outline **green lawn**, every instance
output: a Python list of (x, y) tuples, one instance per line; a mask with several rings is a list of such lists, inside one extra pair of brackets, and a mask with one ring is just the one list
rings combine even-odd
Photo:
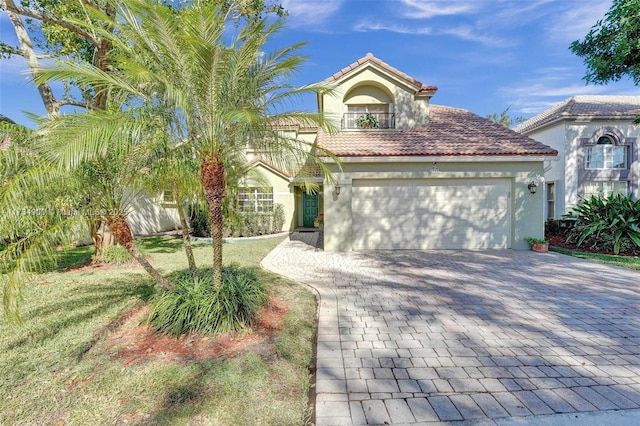
[(571, 250), (557, 247), (550, 247), (550, 250), (556, 252), (563, 254), (585, 259), (594, 261), (596, 262), (610, 264), (636, 270), (640, 270), (640, 257), (620, 256), (601, 254), (584, 252), (575, 250)]
[[(129, 364), (123, 363), (114, 349), (105, 343), (109, 336), (123, 327), (124, 321), (115, 321), (131, 309), (144, 305), (154, 293), (154, 287), (143, 271), (135, 266), (120, 267), (54, 272), (38, 275), (31, 284), (25, 286), (21, 313), (24, 324), (21, 328), (11, 327), (0, 317), (0, 424), (55, 424), (78, 425), (121, 424), (160, 424), (289, 425), (305, 423), (309, 419), (308, 394), (310, 379), (308, 369), (312, 356), (312, 341), (316, 309), (314, 296), (304, 287), (263, 271), (270, 293), (284, 301), (290, 307), (282, 328), (267, 346), (232, 357), (185, 362), (171, 362), (159, 357)], [(141, 250), (165, 274), (187, 268), (180, 239), (163, 237), (139, 240)], [(261, 258), (279, 243), (280, 239), (224, 244), (224, 262), (256, 267)], [(62, 257), (64, 266), (87, 259), (91, 252), (81, 248), (71, 250)], [(209, 265), (212, 254), (210, 245), (197, 244), (194, 250), (200, 266)]]

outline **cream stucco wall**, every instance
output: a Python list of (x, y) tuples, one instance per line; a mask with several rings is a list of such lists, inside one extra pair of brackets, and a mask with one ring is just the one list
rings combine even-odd
[(340, 128), (345, 106), (345, 97), (353, 103), (360, 103), (367, 99), (372, 103), (384, 103), (380, 92), (392, 99), (395, 116), (396, 129), (401, 130), (426, 126), (429, 121), (428, 99), (415, 97), (415, 88), (371, 66), (345, 76), (334, 89), (333, 93), (323, 95), (323, 109), (326, 116), (336, 127)]
[(293, 186), (290, 182), (288, 177), (261, 163), (254, 165), (254, 171), (260, 175), (263, 181), (259, 183), (257, 180), (250, 180), (243, 185), (251, 186), (263, 184), (273, 189), (274, 204), (283, 204), (285, 215), (285, 221), (282, 231), (287, 231), (292, 230), (296, 227), (295, 216), (295, 198)]
[(340, 195), (335, 195), (334, 185), (326, 180), (324, 184), (324, 212), (325, 216), (324, 247), (325, 251), (351, 251), (353, 247), (352, 222), (352, 183), (354, 179), (420, 179), (503, 178), (511, 180), (511, 248), (518, 250), (527, 250), (531, 247), (523, 239), (527, 237), (542, 238), (544, 233), (543, 218), (543, 198), (541, 193), (532, 195), (526, 187), (531, 180), (538, 181), (543, 174), (543, 160), (504, 162), (467, 161), (457, 162), (438, 161), (438, 173), (428, 171), (434, 162), (366, 162), (345, 164), (347, 171), (340, 173), (336, 170), (336, 178), (341, 188)]

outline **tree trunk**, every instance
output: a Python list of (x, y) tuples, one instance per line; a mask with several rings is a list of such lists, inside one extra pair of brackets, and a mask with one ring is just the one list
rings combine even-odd
[(124, 247), (137, 262), (160, 284), (169, 291), (175, 287), (168, 280), (159, 273), (137, 249), (134, 238), (127, 220), (125, 216), (120, 214), (121, 215), (116, 215), (108, 216), (106, 223), (109, 230), (117, 243)]
[[(15, 13), (16, 6), (13, 0), (2, 0), (2, 4), (13, 26), (22, 51), (22, 55), (26, 61), (32, 75), (35, 77), (37, 71), (40, 69), (39, 62), (35, 53), (31, 39), (19, 15)], [(45, 82), (38, 85), (37, 87), (47, 112), (50, 119), (59, 116), (59, 106), (54, 96), (49, 84)]]
[(185, 216), (184, 210), (184, 206), (179, 196), (178, 191), (174, 191), (174, 198), (177, 202), (177, 209), (180, 221), (182, 233), (182, 237), (186, 256), (188, 261), (190, 271), (193, 277), (197, 277), (197, 268), (191, 244), (190, 245), (189, 228)]
[(99, 262), (103, 262), (103, 255), (104, 251), (102, 245), (103, 238), (102, 237), (102, 233), (99, 232), (102, 222), (99, 218), (91, 217), (87, 217), (86, 220), (87, 221), (90, 234), (94, 247), (95, 254), (94, 255), (94, 259)]
[(226, 185), (226, 173), (224, 164), (219, 154), (205, 156), (201, 165), (200, 171), (200, 175), (210, 212), (212, 245), (213, 251), (213, 265), (212, 270), (214, 287), (220, 287), (222, 284), (222, 255), (223, 223), (222, 206)]

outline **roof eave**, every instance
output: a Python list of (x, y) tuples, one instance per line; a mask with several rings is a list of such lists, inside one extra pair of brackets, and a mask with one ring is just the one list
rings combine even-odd
[(583, 115), (572, 115), (568, 116), (561, 116), (552, 120), (525, 130), (521, 130), (513, 129), (521, 134), (525, 135), (554, 126), (561, 122), (568, 122), (585, 123), (597, 121), (629, 121), (633, 122), (638, 116), (634, 115), (616, 116), (605, 116)]
[[(522, 154), (512, 155), (439, 155), (427, 156), (423, 155), (419, 156), (338, 156), (339, 161), (346, 163), (392, 163), (422, 162), (426, 163), (441, 162), (461, 162), (465, 163), (472, 162), (527, 162), (546, 161), (552, 159), (557, 158), (557, 150), (555, 154), (551, 153)], [(327, 163), (335, 163), (336, 161), (330, 158), (326, 158), (322, 160)]]

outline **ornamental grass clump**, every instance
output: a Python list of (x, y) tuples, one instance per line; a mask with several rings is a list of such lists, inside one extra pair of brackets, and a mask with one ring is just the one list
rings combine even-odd
[(152, 304), (148, 322), (159, 332), (176, 336), (191, 333), (196, 333), (202, 335), (238, 331), (251, 326), (261, 308), (267, 301), (266, 291), (254, 269), (234, 265), (224, 267), (222, 273), (223, 282), (219, 288), (214, 288), (211, 272), (201, 271), (196, 277), (188, 273), (179, 274), (174, 281), (176, 289), (163, 291)]
[(124, 247), (117, 245), (107, 247), (103, 251), (103, 255), (102, 260), (107, 263), (118, 265), (123, 265), (133, 261), (133, 258), (127, 250)]
[(580, 202), (568, 213), (567, 217), (577, 220), (575, 224), (567, 233), (566, 242), (580, 247), (585, 246), (598, 251), (631, 254), (640, 254), (640, 200), (635, 201), (630, 197), (615, 192), (607, 197), (593, 196)]

